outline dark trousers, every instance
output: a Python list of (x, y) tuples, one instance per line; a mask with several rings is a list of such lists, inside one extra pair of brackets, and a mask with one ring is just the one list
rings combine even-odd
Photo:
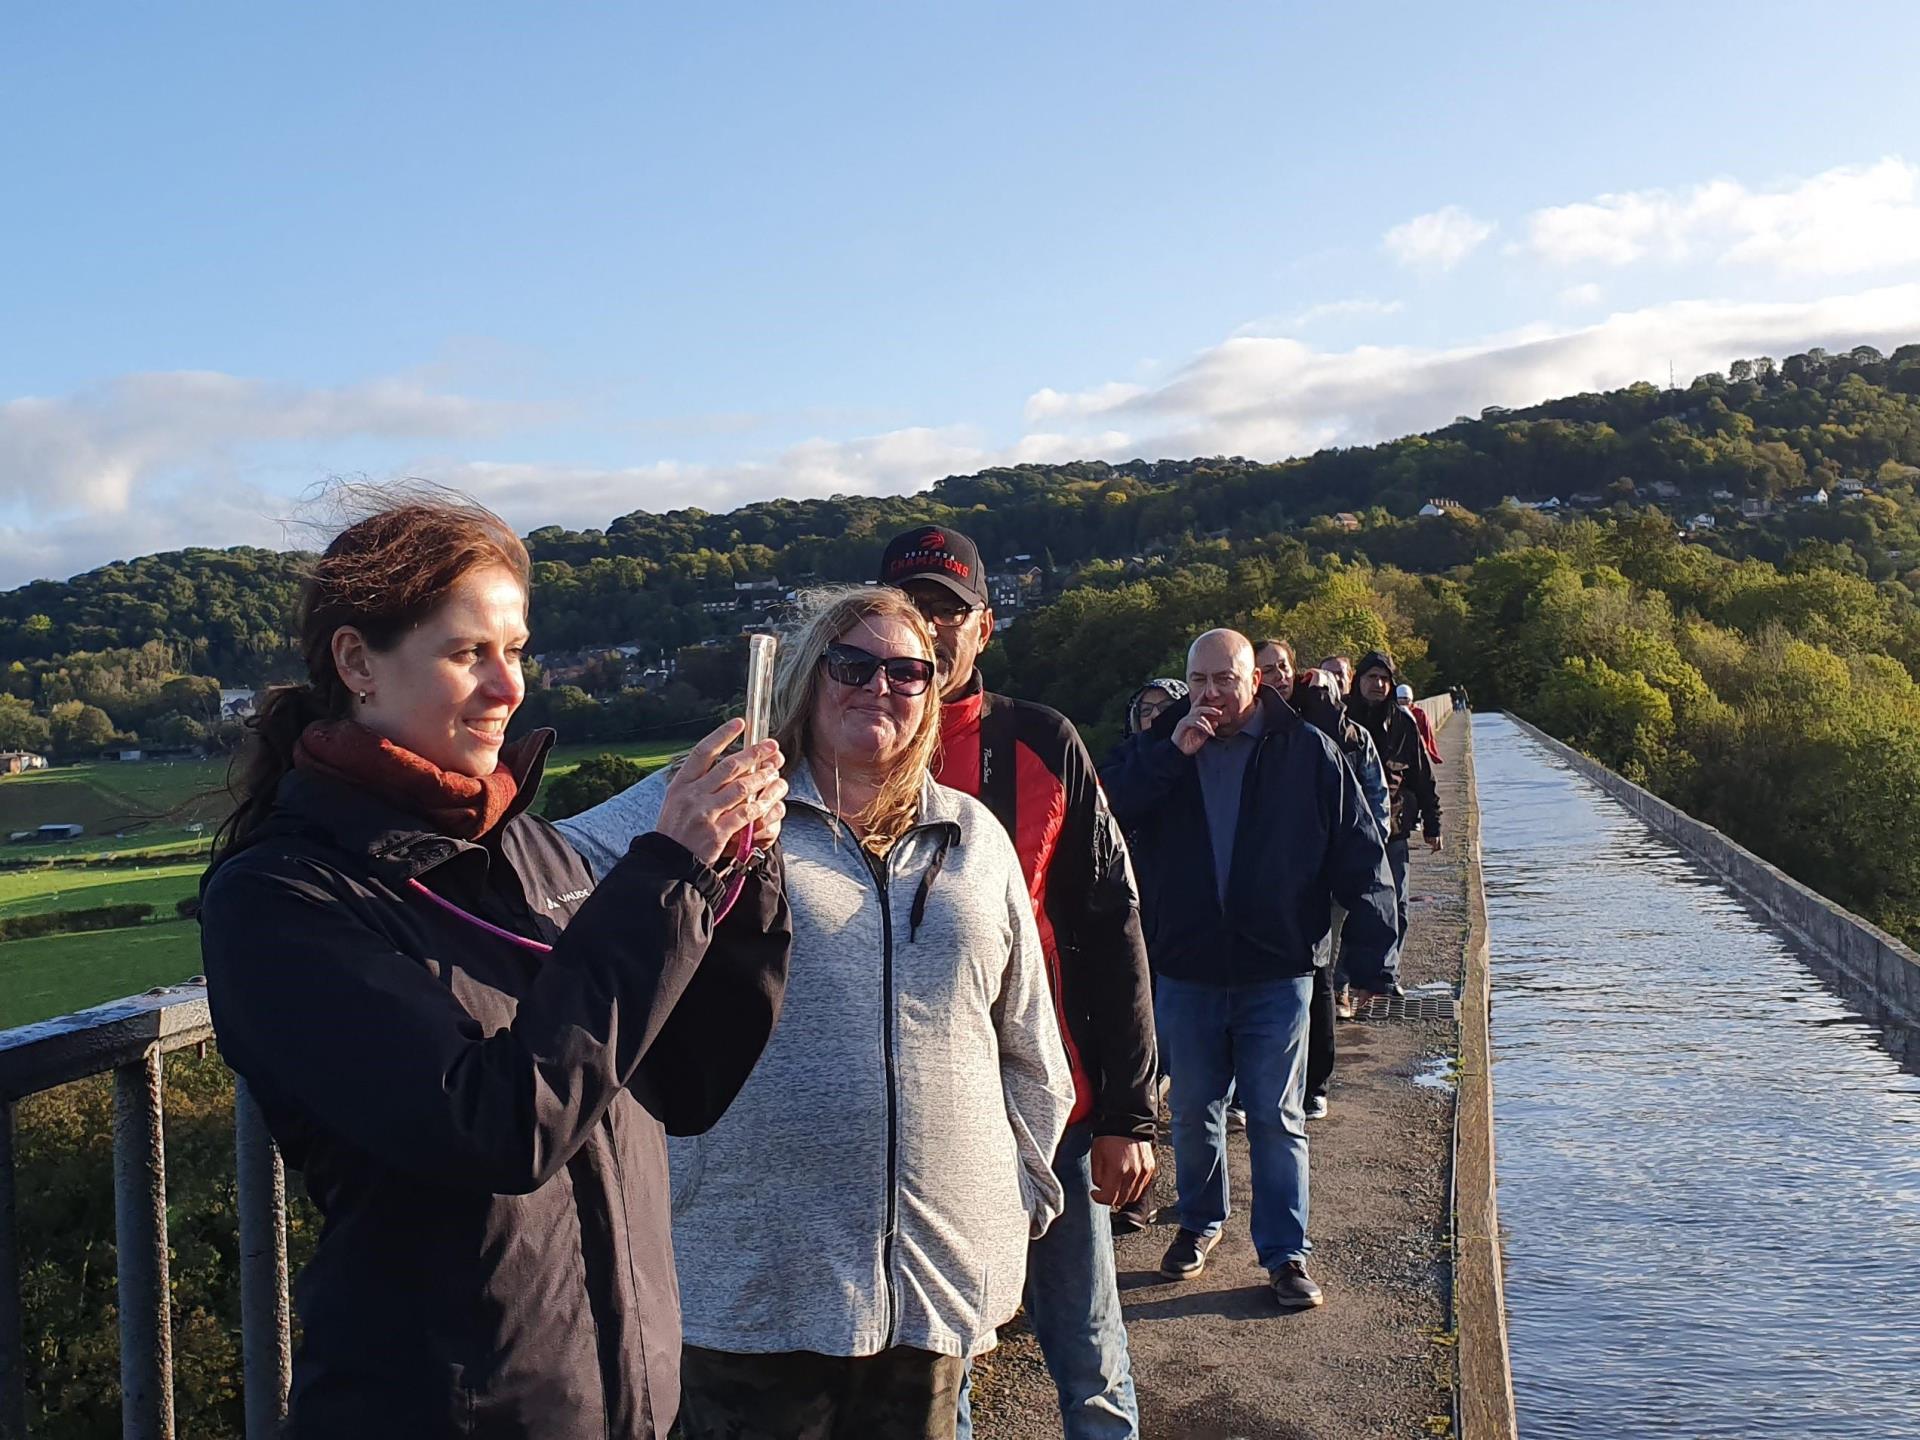
[(1395, 947), (1396, 958), (1400, 944), (1404, 943), (1408, 928), (1408, 877), (1410, 837), (1402, 837), (1389, 841), (1385, 849), (1396, 891), (1398, 941)]
[(837, 1357), (808, 1352), (748, 1354), (710, 1350), (688, 1345), (682, 1354), (682, 1406), (675, 1434), (686, 1440), (953, 1440), (965, 1360), (901, 1346), (864, 1357)]
[(1310, 1099), (1326, 1096), (1336, 1061), (1335, 998), (1331, 963), (1315, 967), (1308, 1019), (1308, 1054), (1304, 1093)]

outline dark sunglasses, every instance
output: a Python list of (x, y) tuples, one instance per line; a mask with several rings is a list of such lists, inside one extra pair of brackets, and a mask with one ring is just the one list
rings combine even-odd
[(884, 669), (889, 691), (904, 697), (918, 696), (926, 691), (936, 672), (932, 661), (915, 657), (896, 657), (883, 659), (857, 647), (836, 644), (829, 647), (822, 660), (829, 676), (838, 683), (855, 688), (864, 688), (870, 683), (876, 671)]

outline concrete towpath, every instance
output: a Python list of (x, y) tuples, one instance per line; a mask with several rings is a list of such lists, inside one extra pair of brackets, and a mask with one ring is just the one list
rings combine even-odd
[[(1161, 1280), (1157, 1266), (1173, 1229), (1165, 1223), (1117, 1242), (1117, 1257), (1145, 1440), (1354, 1440), (1358, 1437), (1422, 1437), (1451, 1434), (1454, 1347), (1448, 1324), (1450, 1177), (1453, 1110), (1447, 1070), (1456, 1045), (1455, 1022), (1431, 1001), (1432, 1018), (1365, 1019), (1340, 1025), (1330, 1117), (1312, 1124), (1311, 1270), (1327, 1294), (1323, 1308), (1283, 1315), (1267, 1289), (1247, 1232), (1248, 1172), (1244, 1135), (1229, 1139), (1233, 1213), (1202, 1277), (1182, 1285)], [(1466, 858), (1471, 841), (1470, 728), (1463, 717), (1441, 730), (1438, 776), (1449, 845), (1437, 856), (1416, 845), (1410, 874), (1410, 935), (1401, 961), (1407, 990), (1447, 995), (1459, 980), (1469, 925)], [(982, 1440), (1024, 1440), (1061, 1435), (1057, 1403), (1036, 1342), (1018, 1319), (975, 1372), (975, 1433)], [(1172, 1204), (1173, 1157), (1163, 1122), (1155, 1202)]]

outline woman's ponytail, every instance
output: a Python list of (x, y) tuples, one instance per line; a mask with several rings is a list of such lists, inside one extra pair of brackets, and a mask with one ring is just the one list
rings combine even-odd
[(245, 845), (273, 805), (281, 779), (294, 767), (297, 743), (309, 724), (332, 717), (336, 711), (314, 683), (271, 686), (254, 714), (244, 722), (249, 733), (227, 785), (236, 805), (215, 838), (213, 865)]

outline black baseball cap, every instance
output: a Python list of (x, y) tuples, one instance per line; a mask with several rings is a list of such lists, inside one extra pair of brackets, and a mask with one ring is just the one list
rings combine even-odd
[(935, 526), (922, 526), (893, 537), (883, 555), (879, 578), (882, 584), (900, 587), (913, 580), (929, 580), (941, 584), (967, 603), (984, 606), (990, 602), (987, 579), (977, 548), (971, 540), (955, 531)]

